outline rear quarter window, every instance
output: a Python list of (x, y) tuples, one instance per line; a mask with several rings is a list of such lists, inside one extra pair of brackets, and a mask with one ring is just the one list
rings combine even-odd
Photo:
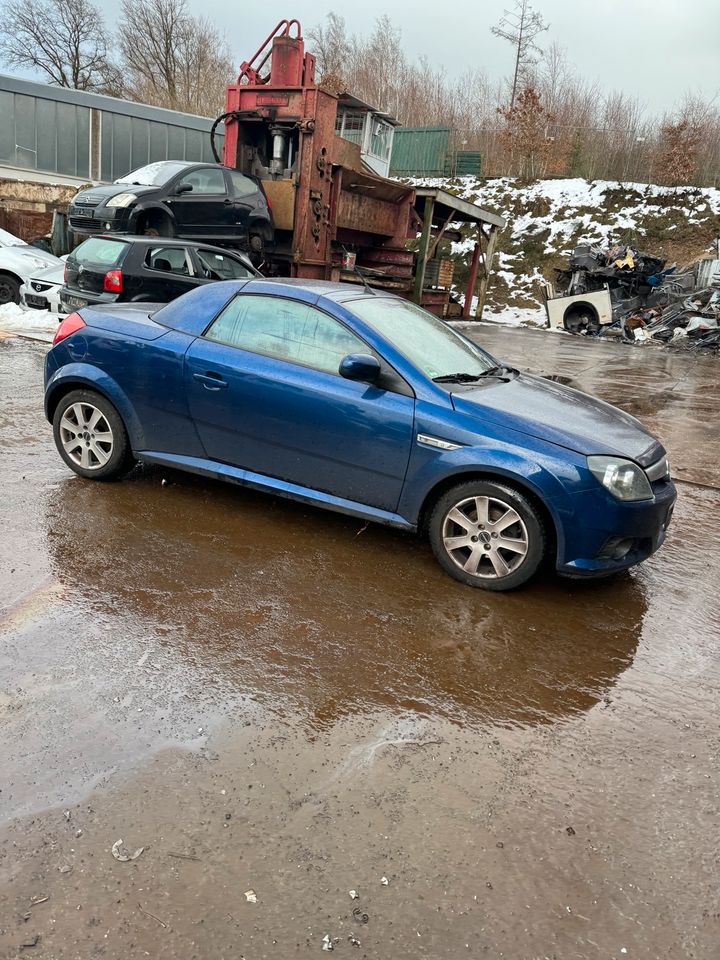
[(90, 238), (82, 243), (72, 252), (71, 257), (78, 263), (91, 263), (111, 268), (118, 265), (123, 259), (130, 245), (122, 241), (100, 238)]

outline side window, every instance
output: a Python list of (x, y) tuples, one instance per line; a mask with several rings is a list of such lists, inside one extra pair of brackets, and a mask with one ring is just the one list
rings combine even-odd
[(258, 192), (258, 187), (255, 182), (238, 171), (232, 170), (230, 174), (234, 194), (237, 196), (244, 196)]
[(206, 334), (207, 338), (235, 346), (251, 352), (307, 366), (320, 371), (337, 374), (340, 361), (349, 353), (368, 353), (369, 349), (363, 342), (334, 319), (308, 305), (287, 299), (249, 295), (238, 295), (218, 316)]
[(253, 272), (238, 261), (231, 257), (208, 250), (198, 249), (197, 256), (200, 264), (201, 274), (204, 278), (214, 280), (242, 279), (254, 276)]
[(189, 277), (190, 271), (185, 249), (181, 247), (150, 247), (146, 253), (145, 264), (149, 269), (177, 274)]
[(187, 184), (192, 185), (192, 191), (188, 191), (186, 195), (222, 195), (226, 194), (226, 187), (224, 175), (222, 169), (218, 168), (204, 168), (193, 171), (180, 179), (176, 185), (176, 187)]

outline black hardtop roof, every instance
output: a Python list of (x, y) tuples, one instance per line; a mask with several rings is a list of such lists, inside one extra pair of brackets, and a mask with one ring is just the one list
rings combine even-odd
[(391, 298), (398, 299), (397, 295), (383, 290), (369, 290), (360, 284), (299, 278), (280, 278), (270, 277), (266, 278), (256, 277), (246, 282), (244, 290), (248, 292), (254, 284), (273, 284), (279, 287), (289, 286), (339, 302), (344, 300), (376, 296), (380, 298)]
[(136, 245), (155, 245), (183, 247), (187, 246), (208, 248), (215, 252), (236, 255), (248, 260), (248, 255), (242, 251), (235, 249), (217, 246), (216, 244), (205, 242), (201, 240), (188, 240), (158, 236), (114, 234), (99, 234), (86, 238), (86, 240), (104, 240), (129, 243)]

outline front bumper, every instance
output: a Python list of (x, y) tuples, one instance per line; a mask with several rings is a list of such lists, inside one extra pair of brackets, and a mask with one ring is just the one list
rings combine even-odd
[(30, 309), (41, 310), (45, 310), (58, 315), (63, 313), (59, 295), (60, 287), (43, 284), (40, 291), (36, 291), (33, 286), (33, 281), (31, 280), (20, 287), (21, 302)]
[(653, 484), (653, 500), (633, 502), (620, 502), (602, 489), (581, 492), (575, 495), (575, 512), (563, 525), (564, 543), (559, 547), (557, 569), (560, 574), (573, 577), (598, 577), (627, 569), (644, 561), (661, 547), (664, 542), (677, 496), (675, 486), (669, 479)]
[(104, 206), (90, 207), (82, 205), (71, 204), (68, 210), (68, 224), (73, 233), (87, 235), (94, 235), (118, 232), (127, 232), (129, 225), (131, 208), (109, 208)]

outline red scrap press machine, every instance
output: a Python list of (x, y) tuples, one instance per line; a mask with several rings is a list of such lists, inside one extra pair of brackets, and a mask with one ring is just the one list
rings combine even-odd
[[(250, 60), (241, 64), (238, 80), (227, 88), (225, 113), (216, 120), (211, 133), (216, 160), (222, 160), (216, 146), (216, 131), (224, 123), (223, 163), (262, 180), (272, 210), (276, 236), (264, 257), (276, 274), (295, 277), (368, 283), (412, 298), (439, 313), (446, 313), (450, 292), (417, 284), (418, 252), (408, 249), (407, 240), (418, 237), (423, 215), (416, 207), (416, 190), (411, 186), (379, 176), (362, 159), (360, 145), (336, 135), (338, 96), (328, 85), (315, 83), (315, 57), (306, 51), (298, 20), (282, 20)], [(428, 258), (427, 250), (421, 252), (423, 277)]]

